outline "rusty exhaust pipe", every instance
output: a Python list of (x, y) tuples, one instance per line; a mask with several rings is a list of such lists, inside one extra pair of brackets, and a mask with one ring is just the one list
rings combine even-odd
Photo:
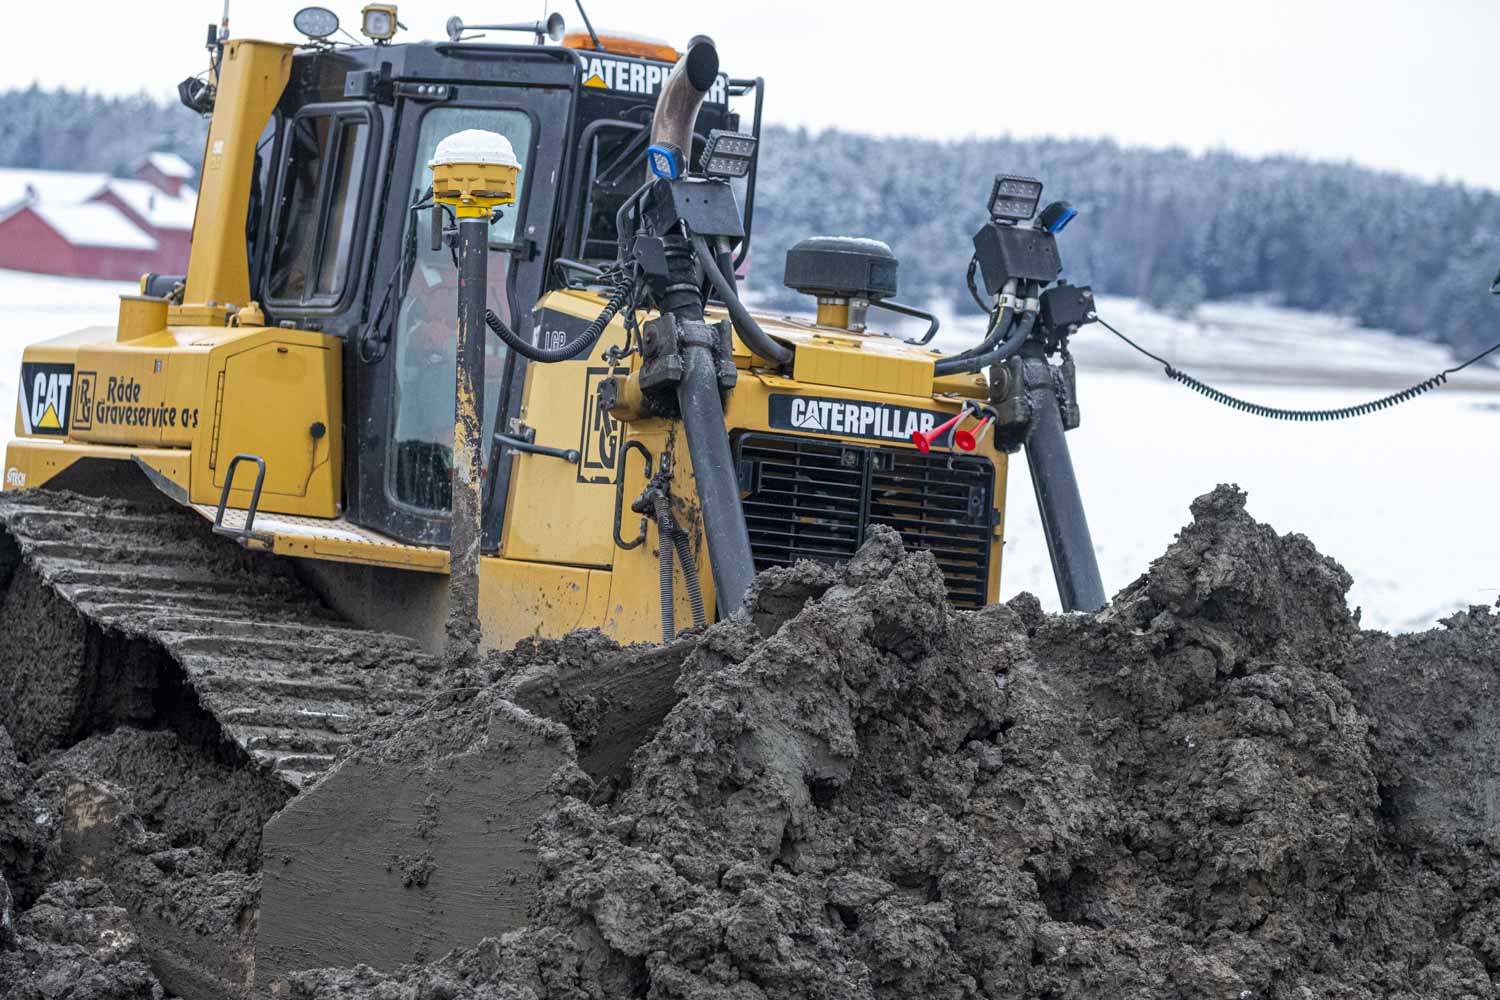
[(719, 58), (714, 42), (707, 35), (697, 35), (690, 40), (683, 56), (670, 73), (659, 95), (651, 128), (650, 145), (671, 144), (682, 152), (685, 173), (687, 159), (691, 154), (695, 122), (704, 99), (717, 79), (719, 70)]

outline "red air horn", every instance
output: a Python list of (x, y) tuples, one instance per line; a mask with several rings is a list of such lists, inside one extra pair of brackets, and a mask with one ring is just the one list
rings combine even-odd
[(986, 414), (979, 422), (972, 431), (959, 429), (954, 434), (954, 443), (961, 450), (967, 452), (973, 452), (988, 434), (992, 427), (993, 419), (992, 414)]
[(928, 431), (914, 431), (911, 436), (913, 442), (921, 453), (928, 453), (935, 442), (971, 413), (970, 404), (965, 404), (957, 414), (950, 419)]

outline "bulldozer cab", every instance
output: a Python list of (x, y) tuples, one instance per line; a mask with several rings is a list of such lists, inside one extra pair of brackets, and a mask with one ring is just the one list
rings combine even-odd
[[(447, 244), (434, 248), (430, 202), (431, 158), (440, 139), (468, 128), (492, 131), (508, 139), (521, 166), (517, 198), (491, 222), (488, 307), (527, 340), (535, 340), (533, 307), (547, 291), (566, 284), (568, 272), (557, 260), (605, 265), (616, 258), (616, 211), (647, 178), (645, 155), (656, 96), (672, 62), (567, 47), (450, 43), (302, 49), (294, 57), (290, 80), (258, 144), (248, 229), (252, 294), (271, 324), (320, 331), (343, 340), (345, 517), (407, 543), (442, 546), (449, 538), (458, 267), (455, 252)], [(518, 406), (526, 361), (488, 337), (484, 370), (484, 442), (506, 429)], [(721, 77), (699, 117), (696, 147), (711, 128), (739, 128), (730, 98), (754, 98), (754, 131), (759, 132), (762, 82)], [(490, 445), (485, 460), (485, 549), (499, 545), (510, 464)], [(750, 232), (754, 172), (743, 183), (744, 229)]]

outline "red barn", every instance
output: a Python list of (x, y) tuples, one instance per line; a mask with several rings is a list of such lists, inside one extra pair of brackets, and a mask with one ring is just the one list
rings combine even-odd
[(198, 192), (187, 184), (194, 171), (181, 157), (168, 153), (152, 153), (135, 166), (135, 178), (114, 178), (98, 173), (0, 168), (0, 268), (85, 277), (134, 280), (147, 271), (177, 275), (186, 272)]
[[(154, 152), (149, 154), (135, 166), (133, 172), (135, 177), (152, 185), (172, 197), (178, 197), (194, 175), (194, 171), (190, 164), (177, 154), (168, 152)], [(194, 193), (189, 189), (188, 194)]]
[(132, 280), (155, 268), (158, 246), (156, 239), (133, 223), (113, 206), (99, 203), (69, 204), (22, 203), (0, 218), (0, 268), (85, 277)]
[(156, 265), (149, 270), (166, 274), (186, 273), (196, 206), (196, 191), (192, 188), (180, 188), (177, 195), (170, 195), (143, 179), (111, 179), (90, 201), (113, 206), (157, 241)]

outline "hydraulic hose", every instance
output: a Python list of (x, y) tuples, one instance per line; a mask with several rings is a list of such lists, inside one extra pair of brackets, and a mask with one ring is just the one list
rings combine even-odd
[(700, 265), (713, 287), (725, 304), (736, 332), (746, 347), (758, 356), (766, 358), (782, 366), (790, 364), (795, 356), (791, 349), (771, 339), (758, 324), (739, 299), (736, 290), (721, 270), (703, 237), (694, 235), (691, 241)]
[(993, 348), (1015, 324), (1016, 314), (1006, 307), (1001, 305), (1001, 312), (996, 313), (995, 321), (984, 334), (984, 340), (964, 351), (933, 361), (933, 375), (952, 375), (957, 372), (975, 372), (974, 360)]
[(990, 352), (972, 359), (964, 370), (977, 372), (1004, 361), (1019, 352), (1027, 341), (1036, 322), (1037, 314), (1033, 312), (1024, 312), (1014, 324), (1011, 332), (1000, 345)]
[(678, 560), (682, 565), (695, 627), (703, 627), (706, 623), (706, 613), (696, 563), (687, 534), (676, 526), (675, 521), (672, 537)]
[(527, 342), (508, 327), (493, 310), (486, 309), (484, 316), (486, 324), (509, 347), (530, 360), (546, 363), (570, 360), (591, 349), (615, 316), (625, 304), (630, 294), (630, 287), (621, 285), (611, 297), (597, 317), (577, 337), (557, 348), (551, 349), (537, 347)]
[[(940, 376), (965, 371), (979, 370), (966, 363), (991, 352), (1006, 334), (1009, 325), (1014, 319), (1014, 310), (1009, 310), (1002, 304), (993, 323), (981, 342), (956, 354), (940, 358), (935, 363), (935, 374)], [(1002, 302), (1015, 292), (1015, 281), (1007, 281), (1002, 291), (1001, 298)], [(1006, 319), (1009, 311), (1010, 319)]]
[(675, 524), (670, 511), (670, 503), (664, 491), (657, 491), (653, 498), (659, 536), (659, 584), (661, 607), (662, 643), (669, 643), (676, 637), (675, 618), (675, 603), (673, 583), (673, 563)]
[(684, 370), (676, 392), (694, 474), (719, 606), (726, 616), (742, 608), (745, 594), (753, 580), (755, 568), (747, 530), (738, 477), (729, 442), (712, 351), (707, 343), (688, 340), (682, 347)]

